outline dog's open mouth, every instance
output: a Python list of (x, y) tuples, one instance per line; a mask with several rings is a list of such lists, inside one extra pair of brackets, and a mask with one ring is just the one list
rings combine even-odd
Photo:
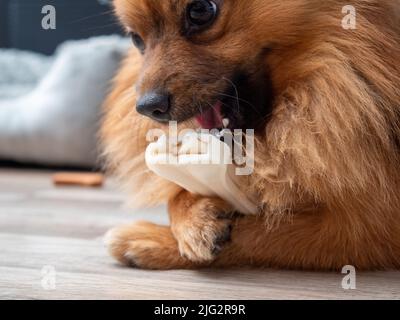
[(214, 104), (207, 108), (203, 108), (199, 114), (194, 117), (198, 125), (203, 129), (211, 130), (216, 129), (220, 130), (225, 129), (235, 130), (236, 129), (256, 129), (260, 124), (259, 120), (262, 118), (261, 113), (261, 108), (256, 109), (255, 105), (250, 105), (251, 102), (238, 98), (231, 97), (231, 98), (218, 99)]
[(265, 126), (272, 109), (273, 97), (272, 89), (267, 77), (259, 77), (255, 80), (251, 79), (244, 74), (238, 73), (231, 82), (233, 85), (227, 89), (225, 93), (216, 98), (214, 103), (207, 108), (203, 108), (199, 114), (195, 116), (195, 120), (201, 128), (210, 130), (215, 129), (228, 129), (232, 130), (239, 129), (243, 130), (250, 129), (257, 130)]
[(230, 125), (230, 121), (229, 117), (224, 117), (223, 113), (222, 112), (222, 107), (223, 105), (221, 101), (217, 101), (214, 105), (198, 115), (195, 118), (197, 122), (201, 127), (201, 128), (210, 130), (213, 129), (219, 129), (226, 128)]
[(202, 110), (199, 114), (195, 116), (195, 119), (200, 128), (209, 130), (216, 129), (220, 130), (225, 129), (233, 130), (238, 129), (244, 130), (249, 129), (256, 129), (263, 124), (263, 119), (265, 119), (266, 114), (262, 108), (263, 107), (257, 107), (250, 102), (242, 99), (231, 97), (233, 98), (226, 98), (217, 100), (214, 104), (207, 108)]
[[(251, 102), (242, 98), (235, 92), (228, 90), (223, 94), (217, 97), (216, 97), (213, 104), (208, 103), (209, 108), (202, 108), (200, 113), (195, 116), (195, 119), (198, 125), (203, 129), (211, 130), (216, 129), (220, 130), (225, 129), (235, 130), (236, 129), (254, 129), (255, 122), (253, 120), (252, 112), (259, 112), (256, 110), (252, 110), (248, 107)], [(240, 87), (234, 87), (237, 89)]]

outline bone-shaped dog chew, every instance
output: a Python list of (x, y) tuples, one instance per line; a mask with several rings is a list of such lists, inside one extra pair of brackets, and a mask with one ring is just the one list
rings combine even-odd
[(195, 132), (190, 132), (183, 136), (181, 140), (174, 144), (170, 142), (165, 135), (161, 136), (156, 142), (152, 143), (147, 147), (145, 155), (146, 163), (149, 169), (159, 176), (165, 179), (173, 182), (192, 193), (207, 196), (217, 196), (223, 199), (229, 203), (238, 211), (245, 214), (256, 214), (258, 210), (254, 203), (238, 186), (238, 178), (235, 174), (235, 166), (232, 162), (232, 153), (230, 147), (212, 134), (207, 134)]

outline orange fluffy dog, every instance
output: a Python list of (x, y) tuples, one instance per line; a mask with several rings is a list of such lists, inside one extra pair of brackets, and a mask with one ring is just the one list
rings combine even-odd
[[(116, 79), (115, 88), (108, 99), (102, 136), (109, 165), (122, 179), (134, 196), (132, 203), (150, 205), (168, 201), (171, 226), (167, 227), (146, 223), (138, 223), (113, 229), (107, 236), (110, 253), (122, 263), (139, 267), (156, 269), (241, 266), (246, 265), (287, 268), (314, 269), (338, 269), (349, 264), (361, 269), (399, 268), (400, 261), (400, 0), (353, 0), (352, 4), (356, 10), (356, 29), (345, 29), (342, 24), (342, 9), (349, 1), (324, 0), (115, 0), (116, 12), (131, 35), (136, 48), (132, 49)], [(183, 126), (219, 127), (217, 112), (229, 119), (231, 128), (254, 128), (256, 133), (255, 170), (242, 185), (243, 190), (257, 193), (260, 210), (258, 217), (231, 214), (232, 208), (220, 199), (194, 195), (150, 173), (144, 164), (145, 136), (150, 128), (163, 127), (168, 120), (176, 120)]]

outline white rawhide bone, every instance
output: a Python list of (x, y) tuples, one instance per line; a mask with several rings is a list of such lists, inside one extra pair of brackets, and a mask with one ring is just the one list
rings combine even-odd
[(149, 169), (159, 176), (173, 182), (192, 193), (207, 196), (218, 196), (228, 202), (238, 211), (245, 214), (256, 214), (258, 209), (253, 200), (248, 197), (238, 186), (238, 176), (235, 175), (235, 166), (232, 162), (232, 153), (229, 146), (214, 135), (195, 132), (191, 132), (187, 134), (176, 144), (171, 143), (165, 135), (161, 136), (156, 142), (152, 143), (147, 147), (145, 155), (146, 162)]

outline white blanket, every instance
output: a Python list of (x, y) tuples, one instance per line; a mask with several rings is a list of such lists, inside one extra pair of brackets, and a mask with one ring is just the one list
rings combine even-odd
[(69, 166), (93, 166), (97, 160), (96, 137), (101, 111), (101, 107), (113, 77), (129, 45), (127, 40), (118, 36), (103, 36), (86, 40), (68, 41), (60, 46), (53, 57), (7, 49), (0, 50), (0, 159), (43, 164)]

